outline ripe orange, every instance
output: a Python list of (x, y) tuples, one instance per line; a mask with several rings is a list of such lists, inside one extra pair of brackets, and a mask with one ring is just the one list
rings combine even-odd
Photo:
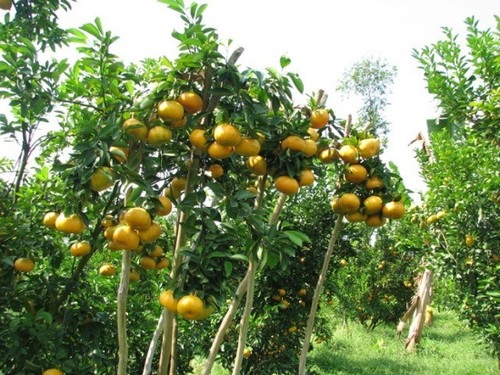
[(177, 306), (177, 312), (184, 318), (188, 320), (195, 320), (199, 319), (203, 317), (205, 312), (205, 305), (202, 299), (197, 296), (193, 294), (184, 296), (179, 299)]
[(313, 184), (315, 180), (315, 178), (314, 173), (309, 169), (305, 169), (307, 170), (302, 170), (299, 177), (299, 185), (302, 186), (309, 186)]
[(245, 358), (249, 358), (252, 353), (252, 350), (248, 348), (245, 348), (243, 352), (243, 357)]
[(122, 225), (114, 230), (113, 237), (113, 242), (122, 249), (127, 250), (134, 250), (139, 246), (140, 238), (136, 231), (128, 225)]
[(434, 224), (438, 220), (437, 216), (433, 214), (434, 215), (430, 215), (426, 220), (427, 224), (430, 225)]
[(136, 139), (144, 141), (146, 138), (148, 133), (148, 129), (146, 125), (140, 121), (134, 118), (129, 118), (124, 122), (122, 126), (124, 131)]
[(165, 216), (169, 214), (172, 210), (172, 203), (168, 197), (162, 195), (158, 197), (159, 201), (160, 201), (161, 207), (156, 207), (156, 213), (160, 216)]
[(10, 10), (12, 6), (12, 0), (0, 0), (0, 9), (5, 10)]
[(107, 229), (108, 228), (113, 226), (116, 224), (113, 216), (111, 215), (106, 215), (101, 221), (101, 226)]
[(303, 142), (305, 142), (305, 146), (304, 153), (307, 157), (311, 157), (315, 155), (317, 151), (317, 146), (315, 142), (311, 139), (308, 139)]
[(359, 211), (356, 211), (356, 212), (348, 214), (346, 216), (347, 221), (351, 222), (352, 223), (362, 222), (366, 220), (368, 215)]
[(128, 158), (129, 154), (129, 148), (124, 147), (110, 146), (109, 149), (110, 154), (120, 163), (122, 163)]
[(215, 159), (222, 159), (230, 157), (233, 152), (234, 148), (232, 146), (222, 145), (217, 142), (212, 142), (208, 147), (208, 152), (209, 156)]
[(209, 172), (212, 178), (217, 179), (221, 177), (224, 173), (224, 169), (223, 168), (220, 164), (212, 164), (208, 169)]
[(275, 179), (275, 187), (278, 191), (287, 195), (293, 195), (297, 193), (299, 189), (299, 183), (293, 178), (285, 175), (279, 177)]
[(172, 137), (172, 131), (169, 129), (163, 126), (159, 125), (152, 127), (149, 131), (147, 135), (147, 142), (151, 144), (156, 146), (169, 143), (171, 141)]
[(284, 296), (286, 295), (286, 290), (282, 288), (280, 289), (278, 289), (278, 294), (283, 297)]
[(248, 158), (247, 162), (247, 166), (251, 169), (254, 174), (259, 175), (263, 175), (266, 173), (267, 169), (267, 164), (265, 159), (261, 156), (252, 156)]
[(137, 270), (133, 269), (130, 269), (129, 280), (131, 282), (136, 282), (140, 280), (140, 275)]
[(184, 108), (179, 102), (172, 100), (164, 100), (157, 104), (157, 111), (158, 115), (163, 121), (180, 120), (184, 117)]
[(73, 256), (78, 257), (84, 256), (90, 253), (91, 249), (91, 248), (90, 244), (86, 241), (82, 241), (74, 243), (70, 246), (70, 251)]
[(98, 192), (107, 189), (113, 185), (113, 173), (111, 168), (103, 166), (98, 168), (92, 175), (90, 179), (90, 186), (91, 190)]
[(184, 127), (187, 123), (187, 118), (185, 117), (182, 118), (177, 120), (172, 120), (169, 125), (171, 126), (169, 127), (176, 129), (180, 129)]
[(284, 152), (285, 151), (289, 150), (295, 152), (304, 152), (306, 148), (306, 145), (304, 139), (299, 136), (293, 135), (291, 135), (282, 140), (281, 144), (281, 148)]
[(122, 247), (111, 240), (107, 244), (108, 249), (112, 251), (125, 250)]
[(307, 295), (307, 289), (305, 288), (301, 288), (297, 293), (299, 296), (304, 297)]
[(348, 263), (346, 259), (341, 259), (340, 262), (341, 266), (345, 267)]
[(317, 156), (319, 160), (323, 163), (331, 163), (336, 160), (338, 159), (338, 154), (336, 149), (327, 147), (328, 148), (323, 148), (318, 151)]
[(378, 176), (371, 176), (373, 177), (369, 177), (365, 185), (368, 190), (373, 190), (381, 188), (384, 186), (383, 180)]
[(157, 245), (155, 245), (152, 251), (149, 252), (148, 256), (153, 257), (161, 257), (163, 254), (163, 250), (161, 246)]
[(43, 373), (43, 375), (64, 375), (64, 373), (60, 370), (56, 368), (52, 368), (52, 369), (45, 370)]
[(59, 215), (59, 213), (53, 212), (49, 212), (45, 214), (43, 220), (43, 225), (49, 228), (56, 228), (55, 225), (55, 223)]
[(185, 190), (187, 185), (187, 181), (186, 177), (182, 176), (176, 176), (178, 177), (174, 177), (171, 182), (171, 186), (176, 190), (180, 191), (184, 191)]
[(140, 263), (139, 261), (141, 267), (148, 270), (151, 270), (156, 268), (156, 260), (149, 256), (143, 256), (142, 258), (141, 256)]
[(113, 240), (113, 236), (114, 232), (118, 227), (118, 225), (116, 226), (112, 226), (105, 229), (104, 234), (105, 238), (111, 241)]
[(314, 142), (318, 140), (319, 138), (319, 134), (317, 130), (311, 127), (309, 128), (308, 129), (308, 134), (310, 135), (310, 139), (314, 141)]
[(357, 148), (351, 145), (344, 145), (339, 149), (338, 153), (340, 157), (344, 162), (353, 164), (358, 162), (359, 159), (358, 152)]
[(382, 214), (386, 217), (392, 219), (399, 219), (404, 215), (405, 211), (404, 205), (402, 201), (391, 201), (384, 205), (382, 209)]
[(159, 261), (156, 264), (156, 269), (162, 269), (167, 268), (170, 264), (169, 260), (165, 257), (160, 257)]
[(14, 267), (17, 271), (25, 273), (31, 272), (34, 268), (35, 265), (33, 260), (29, 258), (18, 258), (14, 263)]
[(170, 311), (174, 313), (177, 313), (177, 307), (179, 300), (174, 298), (174, 291), (171, 289), (167, 290), (165, 290), (161, 292), (159, 299), (160, 304), (165, 308)]
[(359, 154), (362, 158), (366, 159), (370, 159), (378, 153), (380, 149), (380, 142), (378, 139), (374, 138), (367, 138), (369, 139), (364, 139), (359, 142), (358, 146)]
[(226, 123), (223, 123), (216, 126), (213, 133), (215, 141), (219, 144), (223, 146), (235, 146), (239, 144), (241, 140), (241, 135), (238, 129), (234, 125)]
[(111, 264), (105, 264), (101, 266), (99, 270), (99, 274), (103, 276), (112, 276), (116, 274), (116, 268)]
[(190, 114), (194, 114), (201, 111), (202, 110), (203, 102), (202, 98), (197, 94), (193, 92), (184, 92), (177, 98), (177, 102), (178, 102), (183, 106), (185, 111)]
[(467, 234), (465, 238), (465, 240), (466, 246), (471, 247), (474, 245), (475, 241), (472, 235), (471, 234)]
[(160, 225), (156, 222), (152, 222), (149, 228), (145, 229), (147, 230), (138, 231), (139, 238), (142, 243), (150, 243), (156, 240), (160, 237), (162, 233), (162, 229)]
[(189, 139), (192, 145), (196, 148), (201, 151), (207, 151), (208, 149), (208, 140), (205, 135), (206, 131), (207, 130), (197, 128), (192, 131), (189, 136)]
[(140, 230), (144, 230), (148, 229), (151, 225), (151, 217), (148, 211), (141, 207), (134, 207), (127, 210), (124, 216), (124, 220), (127, 225), (133, 229)]
[(381, 211), (383, 206), (383, 201), (381, 197), (375, 195), (367, 197), (363, 202), (363, 205), (365, 209), (365, 214), (370, 215), (377, 213)]
[(288, 332), (291, 333), (293, 333), (297, 331), (297, 327), (296, 326), (292, 326), (288, 328)]
[(329, 118), (329, 114), (327, 110), (325, 109), (317, 109), (312, 112), (310, 120), (311, 121), (311, 125), (309, 125), (313, 128), (318, 129), (322, 128), (328, 124)]
[(365, 221), (366, 225), (370, 227), (379, 227), (385, 224), (386, 220), (386, 217), (379, 214), (375, 214), (373, 215), (369, 215)]
[(367, 177), (368, 173), (366, 169), (363, 165), (359, 164), (353, 164), (349, 165), (345, 174), (345, 176), (346, 180), (354, 184), (363, 182)]
[(68, 233), (77, 234), (82, 233), (86, 228), (84, 223), (80, 216), (73, 214), (67, 217), (62, 213), (61, 213), (56, 220), (55, 225), (56, 229), (64, 233)]
[(356, 212), (359, 210), (361, 204), (360, 200), (357, 195), (356, 195), (352, 193), (345, 193), (340, 196), (339, 201), (339, 207), (341, 211), (345, 214), (348, 214)]
[(333, 212), (338, 213), (343, 213), (343, 212), (340, 207), (340, 198), (337, 196), (335, 196), (332, 200), (331, 205)]
[(243, 138), (242, 138), (240, 142), (235, 146), (234, 151), (238, 155), (250, 157), (251, 156), (256, 156), (260, 153), (261, 143), (256, 139), (245, 137)]

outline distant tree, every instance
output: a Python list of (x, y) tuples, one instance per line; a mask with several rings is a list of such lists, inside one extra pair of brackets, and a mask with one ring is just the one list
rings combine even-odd
[(388, 131), (388, 122), (384, 119), (383, 114), (384, 109), (388, 105), (387, 96), (390, 92), (390, 85), (392, 84), (397, 73), (397, 67), (390, 64), (385, 60), (378, 58), (365, 58), (353, 64), (343, 75), (336, 90), (348, 96), (353, 95), (361, 97), (363, 103), (358, 113), (358, 120), (360, 124), (371, 123), (373, 132), (380, 136), (384, 136)]

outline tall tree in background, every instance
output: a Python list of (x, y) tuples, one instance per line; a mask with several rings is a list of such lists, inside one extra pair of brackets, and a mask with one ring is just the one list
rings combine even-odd
[(347, 96), (354, 95), (359, 96), (362, 100), (362, 106), (358, 112), (358, 122), (362, 124), (370, 122), (372, 125), (371, 131), (378, 136), (383, 136), (387, 134), (388, 130), (388, 123), (383, 117), (383, 111), (388, 104), (387, 96), (390, 92), (390, 85), (392, 84), (397, 73), (397, 68), (381, 58), (365, 58), (353, 64), (344, 74), (336, 89)]

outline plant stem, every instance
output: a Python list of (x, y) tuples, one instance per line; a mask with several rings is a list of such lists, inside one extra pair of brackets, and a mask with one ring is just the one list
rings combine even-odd
[(131, 251), (127, 250), (124, 250), (122, 255), (121, 274), (120, 282), (117, 299), (117, 322), (118, 342), (119, 346), (118, 357), (119, 358), (117, 375), (127, 375), (128, 350), (126, 324), (126, 306), (128, 295), (129, 282), (131, 258)]
[(166, 314), (168, 310), (164, 309), (157, 324), (157, 326), (153, 334), (153, 338), (152, 339), (147, 353), (144, 367), (142, 375), (149, 375), (151, 372), (155, 348), (158, 341), (163, 331), (163, 325), (166, 318)]
[(305, 375), (306, 360), (310, 345), (310, 342), (314, 326), (315, 318), (323, 285), (326, 278), (330, 260), (332, 255), (335, 244), (339, 236), (343, 216), (339, 215), (335, 223), (330, 239), (327, 251), (325, 256), (320, 274), (316, 285), (306, 328), (304, 341), (299, 360), (299, 366), (298, 375)]

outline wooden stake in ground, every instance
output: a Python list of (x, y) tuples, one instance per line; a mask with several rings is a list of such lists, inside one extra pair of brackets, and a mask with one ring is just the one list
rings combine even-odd
[(414, 312), (413, 319), (412, 323), (409, 330), (408, 338), (405, 344), (405, 346), (408, 352), (415, 352), (416, 346), (420, 341), (422, 331), (424, 323), (426, 311), (427, 306), (430, 301), (431, 293), (432, 273), (430, 270), (426, 269), (421, 280), (418, 291), (418, 300), (417, 305)]

